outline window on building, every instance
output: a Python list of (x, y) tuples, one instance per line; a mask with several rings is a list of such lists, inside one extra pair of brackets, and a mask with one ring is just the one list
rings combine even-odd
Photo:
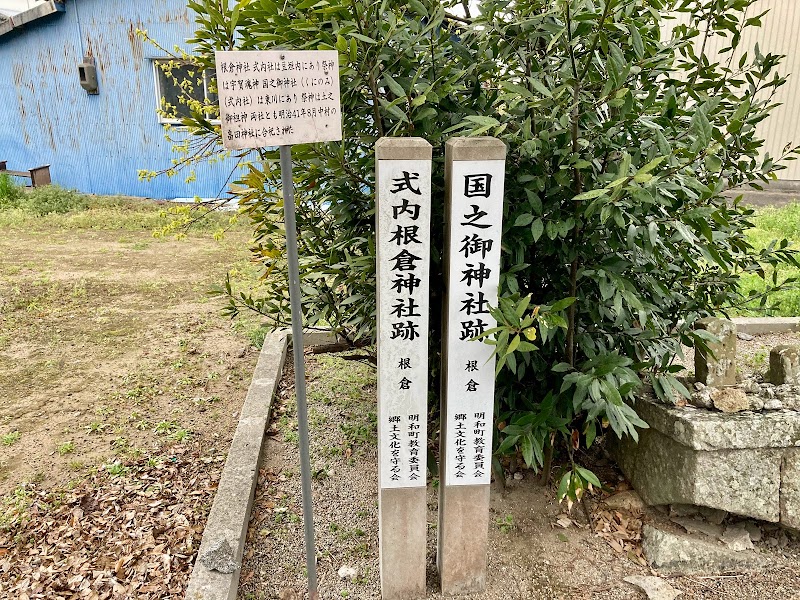
[(218, 96), (212, 89), (212, 81), (215, 75), (214, 71), (210, 69), (204, 69), (186, 62), (164, 59), (153, 60), (156, 90), (156, 97), (161, 123), (180, 123), (182, 119), (190, 116), (192, 106), (206, 106), (206, 118), (214, 122), (218, 119), (218, 111), (208, 111), (209, 106), (218, 106)]

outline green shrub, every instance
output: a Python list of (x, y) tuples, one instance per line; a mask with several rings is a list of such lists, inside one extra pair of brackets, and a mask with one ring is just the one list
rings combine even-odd
[(14, 181), (8, 174), (2, 174), (0, 177), (0, 210), (16, 207), (21, 199), (24, 195), (24, 191), (22, 187), (14, 182)]
[[(449, 135), (493, 135), (508, 145), (500, 305), (492, 312), (500, 324), (490, 340), (498, 352), (497, 416), (507, 424), (496, 441), (498, 453), (520, 450), (530, 467), (543, 467), (556, 440), (571, 457), (607, 431), (637, 438), (636, 427), (644, 426), (632, 407), (635, 392), (645, 380), (667, 403), (688, 392), (675, 376), (683, 368), (674, 363), (682, 344), (706, 344), (692, 325), (699, 318), (746, 303), (737, 284), (743, 273), (764, 277), (776, 264), (800, 265), (786, 242), (755, 249), (744, 233), (752, 227), (752, 210), (722, 196), (725, 187), (770, 180), (784, 157), (765, 155), (755, 128), (772, 110), (774, 93), (787, 80), (776, 72), (781, 57), (740, 47), (744, 29), (760, 25), (749, 0), (483, 0), (479, 14), (463, 19), (451, 14), (460, 1), (341, 0), (238, 3), (232, 12), (219, 12), (217, 0), (189, 0), (197, 14), (196, 63), (213, 69), (215, 48), (264, 49), (335, 49), (339, 51), (344, 140), (340, 143), (301, 145), (293, 147), (304, 308), (308, 324), (328, 323), (352, 343), (375, 337), (374, 146), (380, 136), (420, 136), (434, 145), (433, 223), (442, 224), (443, 164), (441, 149)], [(250, 295), (225, 287), (231, 315), (246, 306), (285, 324), (288, 304), (278, 152), (263, 149), (238, 188), (242, 205), (256, 226), (255, 258), (266, 267), (262, 289)], [(432, 373), (441, 340), (442, 230), (432, 229), (431, 310)], [(563, 476), (558, 495), (574, 501), (598, 479), (574, 464)], [(712, 62), (695, 48), (723, 39), (723, 61)], [(219, 131), (196, 115), (192, 132), (219, 140)], [(684, 18), (671, 30), (665, 17), (677, 12)]]
[(69, 190), (56, 185), (50, 185), (34, 188), (28, 192), (25, 199), (20, 203), (23, 209), (39, 216), (43, 216), (54, 213), (64, 214), (69, 212), (85, 210), (90, 205), (86, 196), (74, 190)]

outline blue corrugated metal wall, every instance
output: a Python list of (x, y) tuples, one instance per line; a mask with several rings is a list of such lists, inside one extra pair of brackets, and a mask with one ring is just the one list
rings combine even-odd
[[(213, 197), (219, 193), (235, 165), (234, 158), (196, 168), (197, 180), (187, 185), (184, 174), (169, 178), (161, 176), (149, 182), (138, 180), (138, 169), (160, 170), (169, 167), (175, 155), (164, 137), (164, 130), (155, 111), (157, 104), (152, 59), (164, 56), (157, 49), (137, 36), (136, 29), (144, 29), (165, 48), (186, 47), (185, 40), (193, 34), (192, 14), (187, 10), (184, 0), (154, 0), (143, 2), (124, 0), (67, 0), (65, 12), (32, 23), (26, 29), (0, 37), (0, 160), (8, 160), (8, 169), (23, 170), (50, 163), (53, 182), (68, 187), (99, 194), (123, 194), (167, 199), (192, 196)], [(96, 59), (100, 95), (89, 96), (79, 85), (77, 65), (90, 52)]]

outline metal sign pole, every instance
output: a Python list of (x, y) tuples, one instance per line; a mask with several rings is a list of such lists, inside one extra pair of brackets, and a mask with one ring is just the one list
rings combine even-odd
[(301, 300), (294, 192), (290, 145), (280, 145), (280, 159), (286, 234), (290, 297), (292, 320), (292, 338), (294, 362), (301, 466), (301, 477), (306, 559), (309, 584), (309, 596), (311, 600), (318, 600), (314, 527), (309, 448), (308, 417), (306, 395), (303, 342)]

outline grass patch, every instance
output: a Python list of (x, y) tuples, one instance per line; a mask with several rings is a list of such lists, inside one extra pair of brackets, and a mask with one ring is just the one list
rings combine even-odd
[(16, 526), (25, 521), (28, 517), (28, 510), (33, 498), (33, 494), (29, 486), (25, 484), (21, 484), (10, 493), (0, 497), (0, 530), (9, 529)]
[[(224, 230), (249, 231), (249, 224), (237, 220), (235, 213), (216, 211), (204, 214), (204, 209), (196, 205), (162, 203), (134, 198), (87, 195), (55, 185), (44, 186), (27, 191), (5, 174), (0, 179), (0, 227), (44, 229), (95, 229), (128, 231), (147, 230), (165, 233), (180, 233), (190, 224), (193, 231), (220, 233)], [(147, 245), (137, 241), (132, 248), (136, 250), (146, 249)]]
[(68, 441), (58, 445), (57, 450), (59, 455), (63, 456), (65, 455), (74, 453), (75, 449), (75, 445), (73, 441)]
[[(340, 454), (348, 450), (354, 454), (366, 452), (377, 444), (377, 415), (375, 402), (376, 372), (374, 366), (358, 361), (346, 361), (339, 355), (319, 355), (315, 360), (314, 368), (309, 371), (308, 397), (311, 404), (322, 404), (336, 407), (342, 417), (339, 428), (343, 441), (343, 448), (330, 448), (325, 451), (328, 455)], [(308, 417), (313, 430), (329, 426), (323, 414), (312, 406)]]
[(6, 446), (10, 446), (18, 442), (21, 437), (21, 433), (19, 431), (15, 431), (10, 433), (0, 436), (0, 442)]
[[(755, 227), (747, 232), (748, 241), (758, 250), (766, 248), (775, 240), (779, 241), (785, 239), (789, 241), (789, 248), (800, 250), (800, 203), (796, 202), (779, 208), (762, 208), (753, 220)], [(761, 308), (758, 301), (754, 301), (734, 313), (741, 315), (760, 315), (790, 317), (800, 316), (800, 288), (795, 284), (794, 289), (789, 289), (771, 294), (767, 299), (765, 307)], [(740, 291), (745, 297), (752, 292), (760, 295), (765, 289), (765, 282), (756, 274), (743, 274), (740, 279)], [(778, 281), (782, 282), (796, 277), (800, 282), (800, 269), (786, 266), (778, 270)], [(767, 279), (771, 281), (773, 271), (767, 268)]]

